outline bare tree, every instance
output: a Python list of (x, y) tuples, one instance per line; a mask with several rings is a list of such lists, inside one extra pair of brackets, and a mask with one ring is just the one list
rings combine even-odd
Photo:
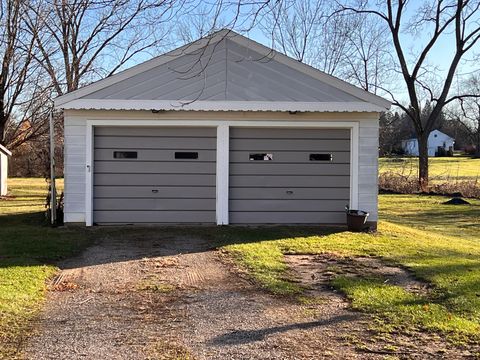
[(268, 5), (269, 11), (258, 24), (267, 38), (271, 39), (273, 48), (300, 61), (316, 67), (330, 74), (335, 75), (339, 69), (347, 51), (345, 37), (350, 25), (345, 16), (330, 16), (332, 10), (331, 3), (327, 1), (290, 0), (275, 2), (271, 1)]
[[(463, 95), (451, 95), (450, 90), (461, 60), (466, 58), (466, 54), (472, 53), (480, 37), (479, 9), (480, 4), (479, 0), (432, 0), (423, 2), (415, 8), (407, 12), (407, 5), (413, 5), (407, 0), (386, 0), (380, 1), (356, 0), (342, 2), (339, 12), (360, 14), (374, 18), (387, 25), (394, 50), (409, 101), (409, 105), (404, 105), (391, 94), (395, 104), (406, 112), (414, 125), (419, 145), (419, 184), (422, 190), (428, 190), (428, 137), (444, 107), (453, 101), (459, 99)], [(432, 59), (432, 49), (443, 39), (451, 39), (453, 49), (447, 67), (445, 75), (433, 83), (431, 80), (440, 70), (427, 61)], [(412, 46), (405, 42), (405, 36), (410, 34), (414, 37), (421, 33), (425, 39), (425, 44), (417, 41), (414, 47), (417, 51), (412, 55), (407, 54)], [(422, 102), (426, 95), (432, 106), (432, 111), (426, 119), (422, 119)]]
[(45, 130), (44, 118), (32, 116), (34, 109), (44, 108), (45, 90), (41, 85), (39, 66), (34, 61), (36, 51), (34, 37), (30, 29), (38, 29), (39, 24), (34, 18), (28, 27), (25, 19), (29, 17), (30, 5), (28, 1), (20, 0), (0, 1), (0, 59), (1, 63), (0, 80), (0, 143), (13, 149), (27, 140), (40, 136)]
[(36, 32), (32, 27), (40, 54), (36, 59), (49, 76), (57, 96), (72, 91), (89, 82), (113, 74), (130, 62), (142, 57), (149, 51), (156, 52), (161, 45), (169, 45), (162, 43), (168, 35), (168, 22), (185, 1), (179, 0), (73, 0), (69, 1), (57, 0), (44, 0), (41, 6), (35, 8), (35, 16), (30, 18), (30, 23), (39, 18), (43, 20), (41, 30)]
[(467, 131), (472, 142), (475, 146), (475, 157), (480, 157), (480, 74), (472, 74), (470, 78), (466, 81), (462, 93), (470, 96), (459, 97), (459, 102), (461, 111), (457, 118)]
[(386, 82), (392, 78), (392, 59), (385, 26), (377, 21), (352, 13), (348, 14), (335, 12), (334, 3), (327, 1), (317, 1), (303, 0), (297, 1), (288, 0), (280, 2), (270, 3), (270, 16), (261, 24), (264, 34), (272, 39), (273, 47), (292, 57), (345, 80), (366, 90), (376, 93), (380, 84), (384, 87)]
[(200, 2), (201, 3), (185, 4), (185, 9), (181, 12), (177, 13), (177, 25), (174, 30), (174, 35), (181, 44), (188, 44), (213, 32), (221, 29), (227, 27), (225, 18), (221, 8), (218, 3)]
[(356, 16), (352, 17), (350, 14), (349, 20), (350, 24), (350, 28), (345, 34), (345, 49), (347, 50), (343, 57), (340, 76), (351, 83), (373, 93), (383, 93), (382, 89), (387, 86), (391, 87), (395, 78), (394, 65), (393, 57), (391, 55), (391, 48), (388, 38), (388, 34), (386, 26), (370, 17)]

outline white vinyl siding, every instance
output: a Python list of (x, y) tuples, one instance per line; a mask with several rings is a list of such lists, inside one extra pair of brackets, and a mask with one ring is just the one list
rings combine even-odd
[(67, 223), (85, 223), (85, 195), (86, 173), (86, 120), (81, 117), (75, 117), (69, 116), (69, 112), (65, 111), (64, 120), (64, 131), (65, 135), (64, 146), (64, 170), (65, 176), (64, 221)]
[(360, 151), (359, 162), (359, 209), (367, 211), (370, 213), (369, 221), (378, 221), (378, 145), (378, 139), (379, 125), (378, 120), (364, 120), (360, 122), (359, 139), (359, 147)]

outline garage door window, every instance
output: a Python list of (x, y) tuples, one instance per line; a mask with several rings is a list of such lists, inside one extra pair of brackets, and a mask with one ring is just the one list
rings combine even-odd
[(273, 154), (265, 153), (253, 153), (249, 155), (249, 160), (252, 161), (272, 161), (273, 159)]
[(138, 153), (135, 151), (114, 151), (113, 156), (116, 159), (137, 159), (138, 157)]
[(175, 152), (175, 159), (198, 159), (198, 152)]
[(309, 160), (312, 161), (333, 161), (333, 157), (332, 154), (326, 153), (311, 153), (309, 157)]

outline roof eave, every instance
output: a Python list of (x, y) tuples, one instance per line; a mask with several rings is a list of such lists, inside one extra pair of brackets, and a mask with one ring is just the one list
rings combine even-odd
[(386, 110), (386, 108), (367, 102), (291, 102), (245, 101), (183, 101), (145, 100), (79, 99), (67, 103), (60, 107), (64, 109), (81, 110), (135, 110), (184, 111), (268, 111), (291, 112), (381, 112)]
[(8, 156), (12, 156), (12, 152), (10, 151), (4, 146), (0, 144), (0, 152), (2, 152)]

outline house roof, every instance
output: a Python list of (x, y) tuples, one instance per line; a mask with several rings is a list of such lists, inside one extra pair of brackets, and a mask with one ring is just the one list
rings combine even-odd
[[(438, 130), (434, 130), (430, 132), (429, 137), (436, 133), (439, 134), (443, 135), (448, 138), (452, 140), (454, 140), (456, 139)], [(408, 139), (402, 141), (404, 142), (415, 141), (418, 141), (417, 138), (412, 138)]]
[(69, 109), (157, 110), (239, 111), (314, 111), (337, 112), (379, 112), (388, 109), (392, 103), (386, 100), (275, 51), (230, 30), (222, 30), (114, 75), (101, 80), (55, 99), (55, 107)]
[(7, 156), (11, 156), (12, 154), (7, 148), (0, 144), (0, 152), (1, 152), (7, 155)]

